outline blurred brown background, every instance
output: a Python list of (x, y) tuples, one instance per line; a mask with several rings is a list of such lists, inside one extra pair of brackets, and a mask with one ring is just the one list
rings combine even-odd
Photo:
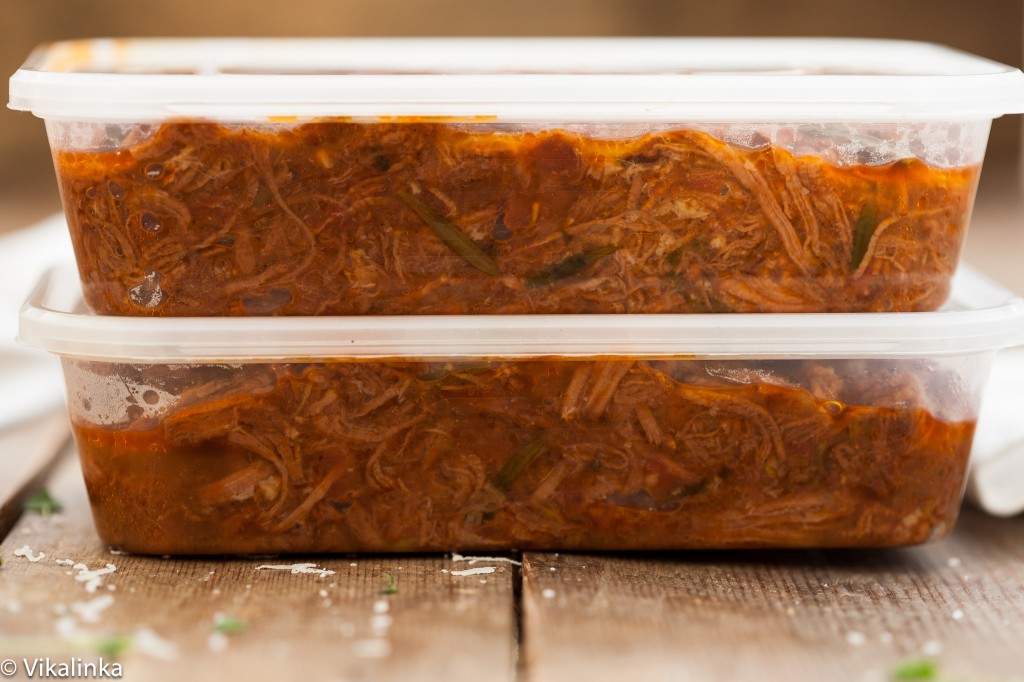
[[(0, 5), (0, 73), (12, 75), (34, 46), (47, 41), (83, 37), (178, 35), (339, 35), (790, 35), (853, 36), (915, 39), (947, 44), (1019, 67), (1024, 59), (1024, 0), (979, 0), (971, 4), (958, 0), (716, 0), (707, 3), (664, 0), (508, 0), (499, 3), (482, 0), (290, 0), (281, 3), (251, 0), (1, 0)], [(23, 225), (59, 208), (42, 122), (29, 114), (2, 110), (0, 118), (0, 232)], [(1015, 174), (1021, 138), (1019, 116), (996, 120), (986, 163), (986, 176)]]

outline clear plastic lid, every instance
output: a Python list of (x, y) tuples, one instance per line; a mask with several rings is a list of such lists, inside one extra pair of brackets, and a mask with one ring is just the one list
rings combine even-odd
[(853, 39), (706, 38), (640, 38), (312, 39), (126, 39), (59, 42), (38, 48), (10, 80), (10, 107), (52, 119), (121, 121), (195, 117), (242, 121), (272, 118), (430, 116), (471, 119), (592, 121), (781, 120), (795, 121), (910, 120), (969, 120), (1024, 112), (1024, 77), (1018, 69), (937, 45), (913, 42)]
[(82, 358), (151, 363), (238, 362), (283, 359), (338, 358), (392, 358), (662, 356), (706, 358), (921, 357), (986, 352), (1024, 343), (1024, 301), (964, 266), (955, 277), (951, 300), (942, 311), (921, 313), (608, 315), (418, 316), (191, 318), (139, 318), (100, 316), (80, 312), (80, 286), (74, 269), (52, 271), (42, 280), (20, 312), (20, 341), (60, 355)]

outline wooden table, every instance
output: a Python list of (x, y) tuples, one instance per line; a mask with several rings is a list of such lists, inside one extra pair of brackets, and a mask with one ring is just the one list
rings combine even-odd
[[(120, 663), (125, 679), (159, 680), (280, 679), (339, 680), (695, 680), (889, 680), (918, 660), (934, 661), (940, 680), (1024, 680), (1024, 517), (999, 521), (967, 508), (951, 538), (912, 549), (863, 551), (692, 552), (644, 554), (525, 553), (475, 561), (459, 556), (330, 556), (211, 559), (138, 557), (111, 552), (94, 534), (82, 478), (60, 413), (0, 437), (3, 509), (16, 510), (25, 493), (43, 483), (66, 508), (52, 517), (25, 513), (0, 542), (0, 659), (65, 661)], [(299, 573), (263, 566), (306, 564), (323, 573)]]

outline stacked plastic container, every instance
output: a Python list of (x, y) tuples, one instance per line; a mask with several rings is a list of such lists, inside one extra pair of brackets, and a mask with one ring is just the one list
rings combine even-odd
[(88, 40), (41, 47), (11, 80), (11, 106), (45, 118), (79, 271), (45, 279), (23, 311), (21, 339), (62, 356), (70, 414), (99, 533), (117, 548), (146, 553), (215, 553), (860, 546), (907, 545), (940, 537), (952, 528), (960, 502), (980, 398), (995, 351), (1024, 340), (1024, 303), (967, 271), (956, 274), (992, 118), (1024, 110), (1024, 76), (1016, 69), (929, 44), (863, 40), (643, 39), (315, 40)]

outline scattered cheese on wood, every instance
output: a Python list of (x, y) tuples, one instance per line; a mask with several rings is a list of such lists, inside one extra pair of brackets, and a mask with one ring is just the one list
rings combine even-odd
[(58, 618), (55, 623), (55, 629), (58, 636), (67, 640), (76, 634), (76, 623), (74, 617), (67, 615), (63, 615)]
[(56, 559), (55, 562), (56, 564), (61, 565), (73, 566), (75, 563), (75, 561), (70, 559)]
[(75, 602), (70, 605), (70, 610), (79, 617), (81, 621), (88, 623), (98, 623), (102, 612), (111, 606), (115, 601), (113, 596), (109, 595), (102, 595), (86, 602)]
[(378, 636), (384, 636), (393, 623), (393, 620), (391, 616), (386, 614), (374, 614), (370, 620), (370, 627), (374, 634)]
[(228, 642), (228, 638), (225, 633), (218, 631), (212, 631), (207, 638), (207, 645), (209, 650), (214, 653), (220, 653), (227, 649)]
[(133, 639), (133, 650), (158, 660), (165, 661), (175, 661), (181, 656), (178, 646), (173, 642), (163, 638), (147, 627), (143, 626), (135, 631)]
[(256, 570), (266, 569), (275, 570), (284, 570), (288, 571), (292, 574), (315, 574), (321, 577), (335, 574), (335, 571), (324, 568), (319, 568), (313, 563), (301, 563), (303, 564), (279, 565), (261, 565), (256, 567)]
[(354, 641), (352, 647), (353, 652), (356, 657), (371, 659), (384, 658), (390, 655), (391, 651), (391, 644), (385, 639), (365, 639)]
[(29, 561), (34, 563), (41, 560), (46, 556), (42, 551), (35, 555), (29, 545), (25, 545), (14, 551), (14, 555), (26, 558)]
[(374, 602), (373, 609), (374, 613), (379, 614), (387, 613), (390, 608), (389, 601), (381, 599)]
[(521, 566), (522, 562), (511, 558), (505, 557), (471, 556), (466, 556), (455, 553), (452, 553), (452, 562), (466, 562), (470, 564), (481, 562), (506, 562), (517, 566)]
[(76, 581), (85, 583), (86, 592), (93, 593), (103, 584), (104, 576), (114, 573), (117, 570), (114, 564), (108, 563), (102, 568), (90, 570), (86, 564), (82, 563), (75, 563), (71, 567), (79, 573), (74, 577)]
[(546, 599), (551, 599), (555, 597), (556, 593), (554, 589), (547, 588), (542, 591), (542, 596)]
[(490, 567), (480, 567), (461, 570), (456, 570), (450, 571), (451, 575), (460, 577), (484, 574), (489, 574), (495, 572), (496, 568), (492, 566)]

